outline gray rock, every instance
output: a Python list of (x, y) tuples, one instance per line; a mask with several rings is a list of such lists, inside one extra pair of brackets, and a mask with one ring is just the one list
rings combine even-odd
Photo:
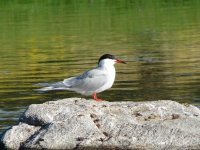
[(27, 139), (31, 137), (31, 135), (38, 131), (40, 127), (30, 125), (23, 123), (19, 123), (19, 125), (15, 126), (14, 126), (5, 133), (1, 140), (5, 147), (11, 149), (18, 149), (20, 148), (20, 144), (27, 140)]
[(51, 101), (41, 104), (31, 104), (20, 118), (19, 121), (20, 121), (19, 125), (13, 127), (6, 131), (1, 140), (1, 141), (6, 148), (13, 149), (143, 149), (153, 150), (168, 149), (174, 150), (177, 149), (200, 149), (200, 111), (197, 107), (190, 105), (183, 105), (173, 101), (166, 100), (142, 102), (106, 102), (108, 101), (99, 102), (77, 98), (72, 98), (55, 101)]

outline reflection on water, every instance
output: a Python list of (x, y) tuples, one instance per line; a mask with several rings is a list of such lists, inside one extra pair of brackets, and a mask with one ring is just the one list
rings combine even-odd
[(101, 98), (111, 101), (118, 101), (122, 100), (137, 101), (164, 99), (170, 99), (182, 102), (188, 102), (200, 106), (200, 96), (199, 92), (200, 78), (200, 35), (200, 22), (199, 18), (200, 12), (200, 1), (136, 1), (122, 0), (116, 1), (112, 0), (106, 1), (81, 1), (77, 0), (57, 1), (52, 0), (40, 1), (12, 1), (1, 0), (0, 5), (1, 12), (0, 15), (1, 20), (0, 25), (0, 85), (0, 131), (2, 131), (10, 125), (15, 124), (20, 114), (25, 110), (27, 106), (33, 103), (41, 103), (49, 100), (53, 100), (70, 97), (84, 97), (75, 93), (66, 91), (54, 91), (43, 94), (38, 93), (32, 90), (36, 88), (35, 84), (41, 82), (51, 82), (58, 81), (71, 76), (80, 74), (84, 71), (96, 66), (97, 61), (100, 56), (105, 53), (111, 53), (127, 61), (128, 65), (116, 65), (117, 73), (116, 81), (112, 89), (99, 94)]

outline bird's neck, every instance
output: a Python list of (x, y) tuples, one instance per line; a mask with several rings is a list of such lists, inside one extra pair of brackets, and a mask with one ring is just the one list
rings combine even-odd
[(107, 64), (101, 63), (103, 64), (99, 64), (99, 66), (97, 67), (99, 67), (106, 70), (109, 74), (111, 74), (115, 75), (115, 71), (116, 73), (115, 68), (113, 64)]
[(110, 88), (110, 86), (111, 88), (113, 84), (115, 79), (116, 73), (115, 68), (113, 64), (105, 64), (107, 65), (103, 64), (105, 65), (102, 64), (101, 65), (97, 66), (101, 68), (101, 71), (102, 69), (105, 73), (106, 71), (106, 76), (105, 77), (107, 80), (106, 87)]

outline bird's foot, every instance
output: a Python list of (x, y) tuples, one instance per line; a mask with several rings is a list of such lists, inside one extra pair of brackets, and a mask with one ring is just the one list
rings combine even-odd
[(98, 102), (102, 101), (102, 99), (98, 98), (96, 94), (97, 93), (93, 93), (93, 95), (92, 95), (94, 100)]
[(99, 98), (95, 98), (97, 99), (93, 99), (98, 102), (103, 101), (103, 100)]

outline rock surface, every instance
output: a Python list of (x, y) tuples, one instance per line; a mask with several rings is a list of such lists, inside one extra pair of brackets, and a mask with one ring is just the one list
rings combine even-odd
[(55, 101), (51, 101), (41, 104), (31, 104), (28, 108), (21, 116), (19, 120), (19, 124), (8, 129), (1, 138), (1, 142), (4, 148), (11, 149), (143, 149), (153, 150), (168, 149), (200, 149), (200, 111), (198, 108), (191, 105), (183, 105), (173, 101), (165, 100), (141, 102), (106, 102), (108, 101), (98, 102), (77, 98), (71, 98)]

